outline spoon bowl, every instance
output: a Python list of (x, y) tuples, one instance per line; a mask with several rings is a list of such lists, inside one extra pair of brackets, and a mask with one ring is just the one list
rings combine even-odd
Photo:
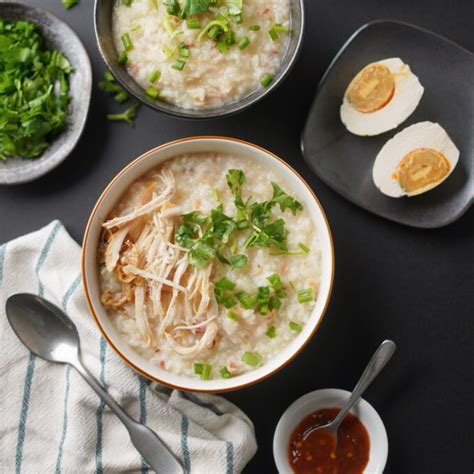
[(79, 337), (76, 327), (68, 317), (57, 307), (48, 301), (36, 295), (22, 293), (14, 295), (7, 299), (6, 308), (7, 318), (17, 337), (36, 355), (48, 361), (60, 363), (73, 363), (77, 361), (79, 346)]

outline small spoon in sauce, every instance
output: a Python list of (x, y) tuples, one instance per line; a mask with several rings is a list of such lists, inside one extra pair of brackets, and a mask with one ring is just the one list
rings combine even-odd
[(332, 432), (336, 441), (335, 450), (337, 447), (337, 437), (338, 429), (340, 425), (353, 406), (359, 399), (370, 384), (377, 376), (390, 359), (395, 351), (396, 347), (395, 343), (390, 340), (384, 340), (376, 351), (369, 362), (354, 389), (349, 399), (345, 405), (331, 422), (324, 425), (312, 427), (305, 431), (302, 439), (305, 440), (314, 432), (320, 430), (324, 430)]

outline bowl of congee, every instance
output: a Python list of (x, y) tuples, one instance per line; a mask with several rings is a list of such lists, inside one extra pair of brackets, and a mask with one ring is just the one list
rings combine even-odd
[(302, 43), (304, 19), (304, 4), (303, 0), (180, 0), (95, 0), (95, 29), (99, 49), (108, 67), (119, 83), (138, 100), (154, 109), (184, 118), (203, 118), (220, 117), (241, 111), (259, 100), (282, 82), (295, 62)]
[(88, 304), (102, 334), (123, 360), (141, 374), (159, 383), (186, 390), (217, 392), (241, 388), (268, 377), (293, 359), (312, 338), (327, 308), (334, 276), (334, 253), (330, 229), (322, 207), (308, 184), (285, 162), (270, 152), (250, 143), (224, 137), (193, 137), (164, 144), (139, 157), (120, 172), (104, 190), (93, 210), (86, 229), (83, 246), (83, 281)]

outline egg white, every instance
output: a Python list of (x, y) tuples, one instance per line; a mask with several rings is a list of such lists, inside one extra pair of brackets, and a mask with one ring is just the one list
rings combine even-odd
[[(391, 197), (414, 196), (425, 192), (441, 184), (452, 172), (457, 164), (459, 156), (459, 151), (446, 132), (439, 124), (427, 121), (414, 124), (406, 128), (387, 141), (378, 154), (373, 167), (373, 181), (377, 188), (384, 194)], [(398, 163), (409, 153), (418, 148), (430, 148), (444, 155), (450, 164), (450, 170), (446, 177), (437, 183), (433, 183), (412, 193), (407, 193), (400, 185), (398, 181), (392, 178), (392, 175), (396, 170)]]
[(385, 106), (378, 110), (370, 113), (364, 113), (360, 112), (353, 107), (345, 95), (340, 110), (341, 121), (351, 133), (362, 136), (374, 136), (395, 128), (409, 117), (414, 111), (418, 105), (424, 92), (424, 88), (419, 81), (417, 76), (412, 73), (409, 66), (403, 62), (400, 58), (390, 58), (373, 63), (385, 65), (394, 76), (395, 86), (394, 94), (391, 99)]

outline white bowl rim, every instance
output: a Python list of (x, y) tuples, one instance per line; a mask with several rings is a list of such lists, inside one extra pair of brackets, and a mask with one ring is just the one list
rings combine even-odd
[[(341, 407), (349, 398), (352, 393), (343, 389), (331, 388), (317, 390), (307, 393), (296, 400), (287, 408), (280, 418), (276, 427), (273, 440), (273, 456), (279, 474), (289, 474), (293, 472), (288, 462), (287, 453), (288, 442), (292, 431), (305, 416), (317, 410), (331, 406)], [(371, 404), (361, 398), (349, 412), (357, 416), (367, 429), (370, 440), (370, 455), (368, 464), (364, 470), (365, 474), (382, 474), (384, 470), (388, 456), (388, 439), (385, 426), (380, 416)], [(374, 425), (378, 433), (378, 437), (374, 437)]]
[[(193, 136), (165, 143), (146, 152), (131, 162), (114, 177), (103, 191), (93, 209), (86, 227), (83, 241), (82, 254), (82, 280), (87, 303), (90, 311), (103, 336), (119, 356), (133, 369), (140, 374), (160, 384), (170, 387), (188, 391), (217, 393), (239, 389), (253, 384), (268, 377), (288, 364), (298, 355), (314, 335), (326, 312), (332, 291), (334, 279), (334, 245), (328, 221), (321, 205), (312, 189), (300, 175), (288, 164), (282, 159), (265, 149), (249, 142), (233, 138), (218, 136)], [(180, 146), (190, 142), (194, 144), (206, 144), (212, 151), (212, 144), (224, 144), (225, 146), (244, 149), (250, 153), (259, 154), (269, 161), (275, 160), (279, 169), (284, 169), (301, 185), (301, 189), (311, 201), (314, 209), (320, 214), (316, 217), (324, 224), (321, 231), (327, 242), (327, 251), (326, 256), (329, 270), (327, 279), (323, 282), (326, 288), (315, 324), (306, 326), (293, 342), (296, 348), (289, 356), (280, 361), (277, 356), (278, 363), (271, 361), (254, 370), (230, 379), (215, 379), (207, 381), (177, 375), (157, 367), (147, 370), (143, 365), (150, 365), (127, 345), (125, 341), (117, 337), (115, 339), (106, 331), (99, 315), (101, 308), (104, 313), (101, 302), (93, 298), (88, 281), (92, 276), (92, 263), (88, 265), (88, 261), (95, 261), (96, 245), (89, 245), (91, 231), (93, 227), (98, 225), (98, 211), (111, 190), (122, 180), (126, 181), (126, 175), (138, 165), (148, 158), (152, 159), (160, 153), (168, 153), (170, 149), (177, 148), (173, 156), (177, 156), (185, 152), (179, 150)], [(171, 157), (160, 160), (155, 160), (155, 166)], [(316, 307), (311, 314), (310, 319), (316, 312)], [(160, 375), (151, 374), (150, 370)], [(142, 359), (138, 364), (137, 359)]]

